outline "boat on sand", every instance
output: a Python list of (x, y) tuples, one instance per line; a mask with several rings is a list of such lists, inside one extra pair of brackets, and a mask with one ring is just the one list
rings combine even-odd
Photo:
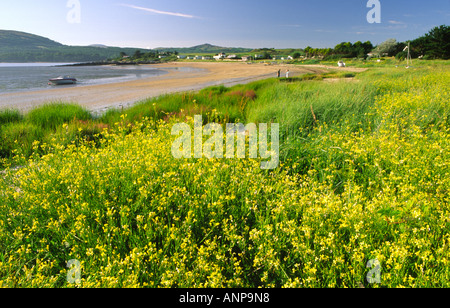
[(48, 80), (51, 82), (48, 84), (59, 85), (64, 85), (75, 84), (77, 81), (78, 80), (69, 76), (59, 76), (59, 77)]

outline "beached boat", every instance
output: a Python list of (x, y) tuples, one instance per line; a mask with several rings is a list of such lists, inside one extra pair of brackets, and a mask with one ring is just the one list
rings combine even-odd
[(51, 84), (58, 85), (62, 85), (75, 84), (77, 81), (78, 80), (69, 76), (59, 76), (61, 77), (54, 78), (49, 80)]

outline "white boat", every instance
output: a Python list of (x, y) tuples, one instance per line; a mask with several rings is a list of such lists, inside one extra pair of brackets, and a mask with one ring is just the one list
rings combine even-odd
[(49, 80), (51, 84), (58, 85), (64, 85), (75, 84), (77, 81), (78, 80), (69, 76), (59, 76), (61, 77), (54, 78)]

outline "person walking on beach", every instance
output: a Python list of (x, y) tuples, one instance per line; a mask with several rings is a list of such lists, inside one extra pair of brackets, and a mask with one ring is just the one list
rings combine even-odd
[(280, 78), (281, 76), (281, 70), (282, 69), (278, 70), (277, 77)]
[(290, 72), (288, 69), (286, 72), (286, 78), (289, 78)]

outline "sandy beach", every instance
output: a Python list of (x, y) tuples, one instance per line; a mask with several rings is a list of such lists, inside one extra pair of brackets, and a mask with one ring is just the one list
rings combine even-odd
[[(85, 86), (63, 87), (45, 90), (21, 92), (17, 93), (0, 94), (0, 109), (9, 108), (19, 109), (24, 113), (42, 104), (59, 101), (78, 103), (94, 113), (101, 113), (109, 108), (125, 108), (141, 100), (170, 93), (190, 91), (197, 91), (212, 85), (222, 85), (230, 86), (236, 84), (244, 83), (276, 76), (279, 68), (283, 77), (288, 68), (292, 77), (307, 73), (316, 73), (326, 71), (331, 68), (323, 66), (301, 66), (256, 64), (219, 62), (219, 63), (210, 62), (200, 63), (177, 62), (154, 65), (151, 66), (163, 69), (171, 68), (167, 75), (118, 83)], [(189, 72), (176, 70), (177, 67), (189, 67), (201, 69)]]

